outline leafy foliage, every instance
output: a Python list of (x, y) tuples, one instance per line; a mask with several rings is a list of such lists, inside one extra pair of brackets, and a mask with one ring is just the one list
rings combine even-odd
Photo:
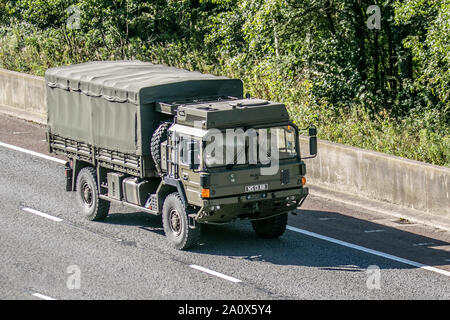
[[(373, 13), (367, 10), (374, 0), (135, 0), (0, 0), (0, 65), (9, 69), (41, 75), (50, 67), (93, 60), (122, 59), (138, 59), (243, 79), (246, 91), (257, 97), (285, 102), (293, 118), (302, 128), (311, 123), (317, 124), (321, 138), (450, 167), (450, 70), (450, 0), (375, 0), (381, 9), (381, 28), (369, 29), (366, 23)], [(70, 29), (67, 24), (71, 12), (66, 9), (74, 5), (79, 13), (80, 29)]]

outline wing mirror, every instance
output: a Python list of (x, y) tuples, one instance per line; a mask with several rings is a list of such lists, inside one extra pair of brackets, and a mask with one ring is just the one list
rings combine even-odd
[(309, 133), (309, 151), (311, 156), (315, 157), (317, 154), (317, 131), (316, 127), (311, 127), (308, 129)]
[[(306, 159), (315, 158), (317, 155), (317, 128), (313, 125), (312, 125), (308, 128), (309, 142), (309, 153), (310, 155), (306, 157), (302, 157), (302, 159)], [(305, 130), (307, 129), (302, 129)]]

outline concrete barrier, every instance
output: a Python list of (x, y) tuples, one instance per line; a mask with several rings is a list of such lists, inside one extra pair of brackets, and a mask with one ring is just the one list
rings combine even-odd
[(0, 106), (3, 112), (11, 114), (16, 112), (19, 117), (29, 120), (34, 120), (38, 122), (43, 122), (46, 118), (47, 111), (46, 108), (46, 91), (44, 78), (11, 71), (0, 68)]
[[(309, 183), (335, 191), (358, 195), (366, 198), (400, 206), (404, 208), (408, 208), (450, 221), (450, 169), (371, 151), (360, 149), (326, 141), (318, 140), (318, 156), (313, 159), (307, 160), (307, 175)], [(46, 124), (46, 94), (44, 78), (0, 69), (0, 112), (4, 112), (30, 120), (34, 118), (38, 122)], [(307, 137), (301, 137), (302, 155), (309, 150)]]
[[(378, 200), (420, 211), (446, 219), (450, 219), (450, 168), (436, 166), (421, 162), (406, 159), (377, 152), (365, 150), (322, 140), (318, 140), (318, 156), (310, 160), (304, 160), (307, 164), (307, 176), (309, 182), (337, 191), (355, 194), (374, 200)], [(301, 137), (302, 154), (307, 153), (309, 149), (307, 137)]]

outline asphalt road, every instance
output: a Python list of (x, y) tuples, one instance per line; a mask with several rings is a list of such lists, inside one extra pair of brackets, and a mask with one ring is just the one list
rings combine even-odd
[[(109, 216), (102, 222), (85, 221), (79, 214), (75, 194), (64, 192), (63, 164), (19, 151), (3, 144), (0, 148), (0, 299), (261, 299), (450, 299), (450, 235), (448, 231), (399, 220), (386, 215), (313, 195), (309, 197), (297, 214), (289, 216), (289, 230), (278, 240), (262, 240), (257, 238), (248, 222), (238, 222), (224, 226), (204, 226), (200, 246), (188, 252), (172, 249), (166, 243), (160, 218), (117, 205), (112, 205)], [(0, 142), (47, 154), (43, 127), (0, 115)]]

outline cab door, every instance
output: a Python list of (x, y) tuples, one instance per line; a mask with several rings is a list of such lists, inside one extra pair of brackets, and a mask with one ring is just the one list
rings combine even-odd
[(188, 136), (180, 135), (179, 146), (179, 151), (178, 153), (179, 157), (178, 161), (179, 165), (179, 177), (184, 187), (187, 199), (190, 204), (201, 206), (202, 204), (201, 197), (200, 176), (201, 144), (201, 140), (197, 138)]

